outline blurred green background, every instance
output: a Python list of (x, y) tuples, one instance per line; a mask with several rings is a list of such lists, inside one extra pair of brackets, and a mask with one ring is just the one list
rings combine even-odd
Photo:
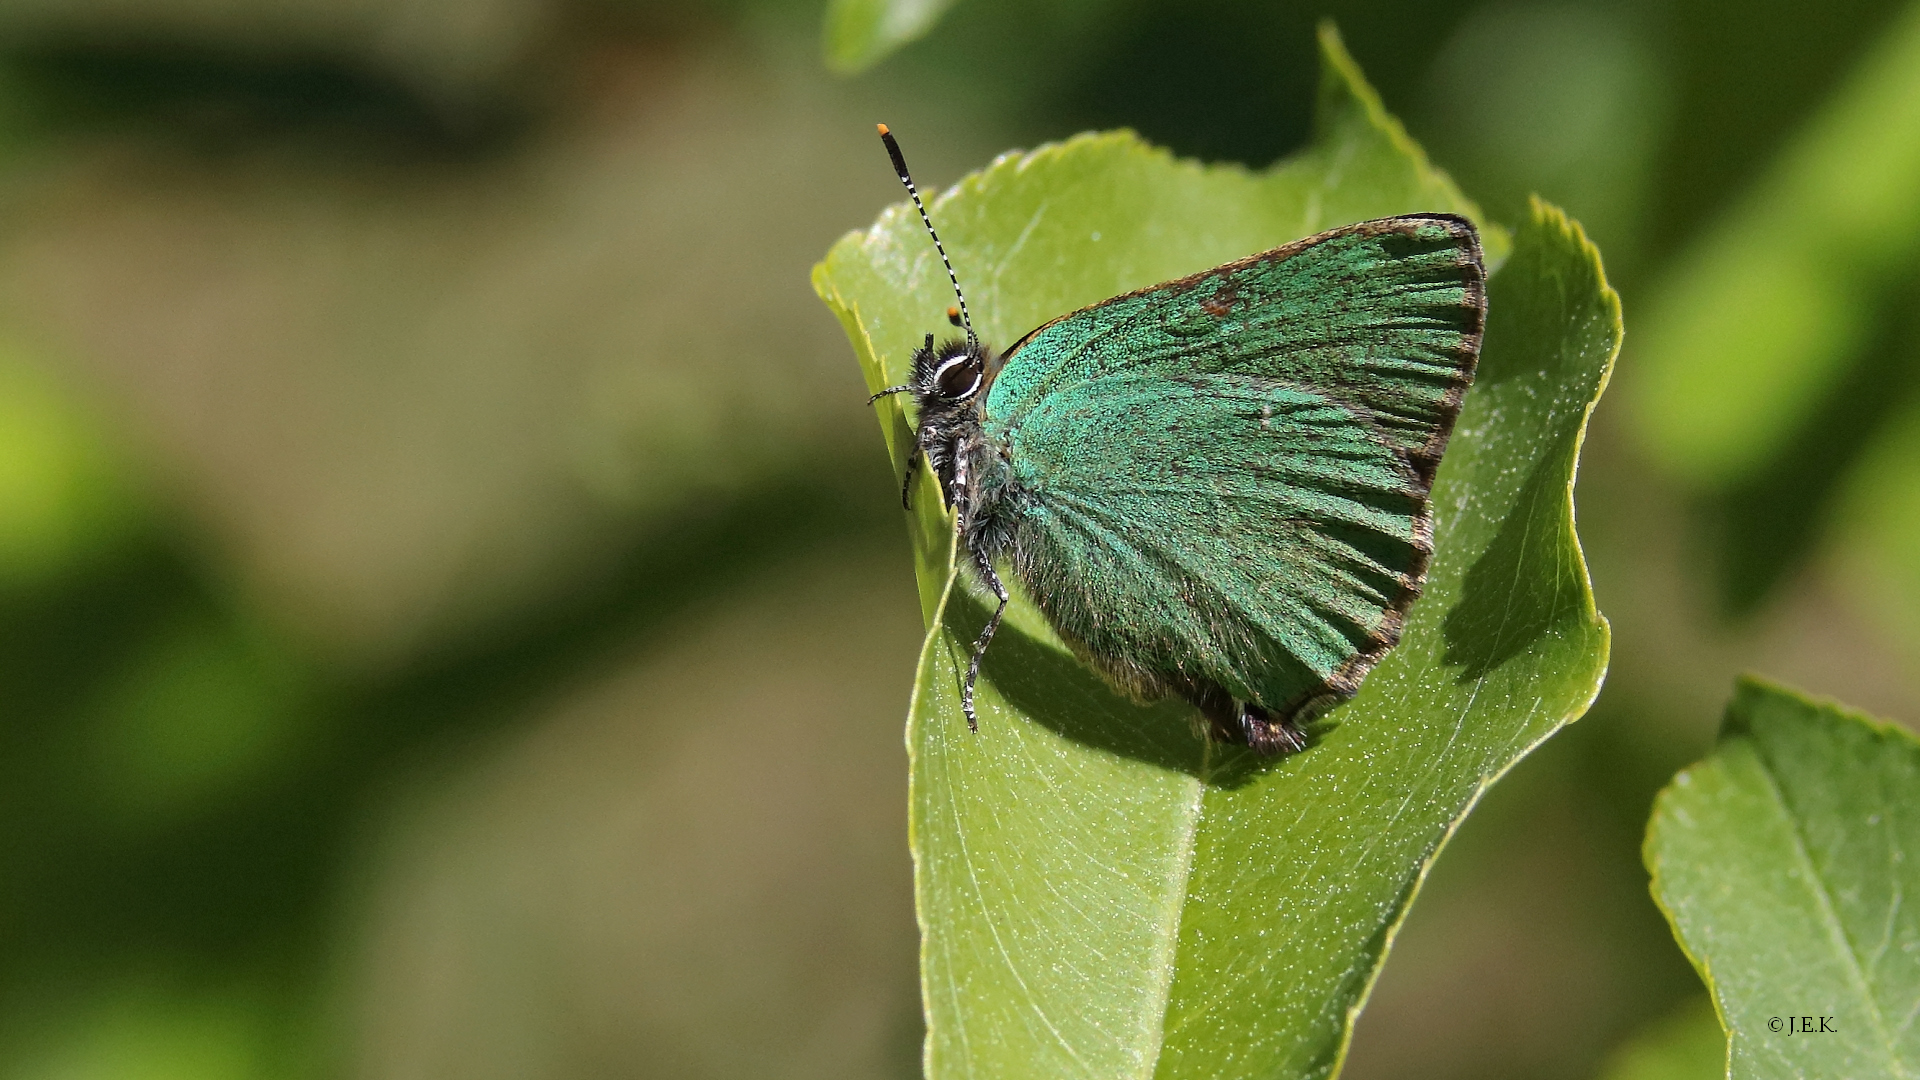
[(961, 0), (927, 36), (852, 78), (822, 64), (820, 4), (795, 0), (253, 0), (16, 0), (0, 8), (0, 1080), (327, 1078), (896, 1078), (917, 1075), (920, 1031), (901, 727), (921, 631), (896, 496), (847, 343), (806, 282), (830, 242), (900, 196), (871, 124), (895, 127), (925, 188), (940, 188), (1003, 149), (1123, 124), (1184, 154), (1263, 166), (1304, 140), (1316, 73), (1312, 27), (1329, 13), (1394, 113), (1495, 217), (1513, 221), (1530, 190), (1566, 205), (1600, 243), (1627, 306), (1627, 347), (1589, 439), (1579, 490), (1581, 530), (1616, 651), (1597, 707), (1496, 787), (1437, 866), (1358, 1028), (1347, 1077), (1594, 1077), (1624, 1040), (1696, 1014), (1699, 986), (1647, 896), (1637, 848), (1654, 790), (1706, 748), (1733, 673), (1748, 667), (1911, 723), (1920, 705), (1920, 6), (1888, 0), (1527, 3)]

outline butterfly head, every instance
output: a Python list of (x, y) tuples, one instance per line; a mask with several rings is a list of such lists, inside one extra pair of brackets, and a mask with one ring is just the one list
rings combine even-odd
[(979, 395), (988, 382), (988, 358), (985, 348), (976, 342), (963, 339), (953, 339), (931, 348), (923, 348), (914, 359), (912, 383), (915, 398), (923, 406), (933, 403), (949, 406), (965, 405)]

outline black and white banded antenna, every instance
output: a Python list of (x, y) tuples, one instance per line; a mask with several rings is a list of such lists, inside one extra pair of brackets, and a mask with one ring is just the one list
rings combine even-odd
[(908, 170), (901, 149), (886, 124), (878, 124), (877, 128), (900, 180), (906, 188), (942, 260), (958, 301), (960, 325), (966, 332), (970, 349), (975, 355), (980, 352), (979, 341), (971, 325), (970, 316), (954, 270)]

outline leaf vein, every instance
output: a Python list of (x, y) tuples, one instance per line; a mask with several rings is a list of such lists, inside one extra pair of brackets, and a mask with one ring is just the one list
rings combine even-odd
[(1848, 973), (1865, 1005), (1870, 1020), (1890, 1060), (1901, 1075), (1912, 1075), (1897, 1050), (1886, 1020), (1852, 943), (1839, 917), (1825, 880), (1816, 869), (1798, 816), (1790, 808), (1771, 766), (1761, 758), (1761, 772), (1768, 786), (1769, 794), (1787, 820), (1792, 837), (1792, 854), (1809, 883), (1825, 928), (1836, 944), (1836, 950), (1846, 961)]

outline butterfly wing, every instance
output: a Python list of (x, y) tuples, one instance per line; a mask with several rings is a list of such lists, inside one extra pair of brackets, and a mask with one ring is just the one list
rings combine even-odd
[(1056, 629), (1123, 685), (1147, 695), (1215, 686), (1287, 716), (1327, 692), (1346, 697), (1398, 637), (1403, 616), (1422, 585), (1431, 548), (1428, 500), (1432, 477), (1476, 362), (1484, 308), (1484, 277), (1476, 234), (1463, 219), (1434, 215), (1362, 223), (1169, 284), (1116, 298), (1049, 323), (1010, 350), (985, 403), (987, 433), (1007, 449), (1007, 496), (1015, 567)]
[(1485, 305), (1485, 275), (1477, 232), (1467, 219), (1435, 213), (1383, 219), (1347, 226), (1179, 280), (1109, 299), (1047, 323), (1009, 349), (988, 394), (986, 414), (1002, 423), (1017, 427), (1023, 414), (1059, 389), (1119, 372), (1158, 373), (1171, 378), (1198, 372), (1238, 373), (1276, 379), (1313, 389), (1366, 411), (1390, 443), (1429, 476), (1445, 445), (1478, 355)]

